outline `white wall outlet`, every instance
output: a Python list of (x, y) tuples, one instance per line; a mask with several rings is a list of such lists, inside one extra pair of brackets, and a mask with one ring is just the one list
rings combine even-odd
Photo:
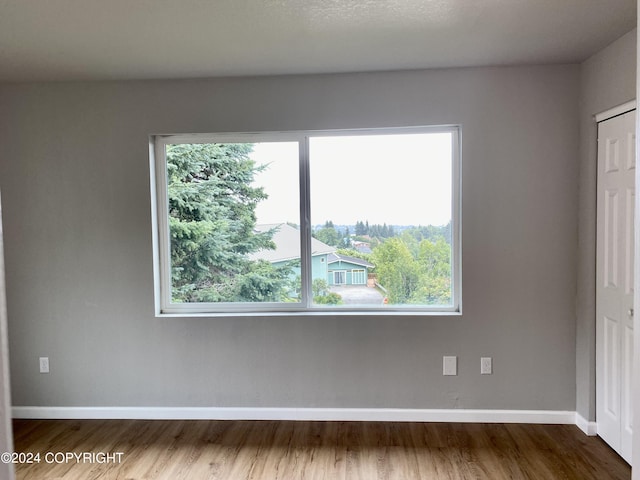
[(457, 375), (457, 356), (443, 356), (443, 375), (447, 376), (452, 374), (453, 376)]
[(49, 357), (40, 357), (39, 360), (39, 367), (40, 373), (49, 373)]
[(492, 374), (492, 358), (490, 357), (481, 357), (481, 374), (484, 375), (488, 375)]

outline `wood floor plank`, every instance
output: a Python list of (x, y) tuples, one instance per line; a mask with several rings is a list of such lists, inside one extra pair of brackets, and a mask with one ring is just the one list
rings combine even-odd
[(123, 453), (122, 463), (74, 462), (40, 463), (17, 465), (17, 480), (291, 480), (500, 480), (504, 479), (529, 480), (629, 480), (631, 468), (599, 438), (586, 436), (573, 425), (347, 422), (228, 421), (57, 420), (15, 420), (14, 425), (15, 451), (41, 453), (41, 458), (48, 452)]

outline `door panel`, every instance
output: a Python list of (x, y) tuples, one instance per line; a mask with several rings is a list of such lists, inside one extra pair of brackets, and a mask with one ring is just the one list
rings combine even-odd
[(598, 434), (627, 461), (631, 459), (632, 418), (631, 409), (633, 341), (634, 239), (635, 163), (635, 111), (599, 123), (598, 129), (598, 168), (596, 306), (596, 374), (597, 424)]
[(603, 217), (604, 227), (603, 247), (604, 259), (604, 288), (616, 291), (618, 284), (618, 273), (619, 261), (618, 248), (619, 244), (618, 240), (619, 228), (619, 197), (617, 189), (607, 189), (604, 193), (604, 213)]
[(604, 387), (604, 411), (611, 419), (613, 423), (613, 437), (610, 443), (618, 444), (617, 434), (619, 419), (620, 395), (619, 397), (620, 389), (619, 383), (620, 377), (619, 366), (620, 368), (619, 335), (619, 320), (604, 316), (604, 355), (605, 367), (603, 379)]

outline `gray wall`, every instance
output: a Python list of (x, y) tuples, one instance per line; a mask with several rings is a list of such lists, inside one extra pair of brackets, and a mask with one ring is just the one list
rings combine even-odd
[[(464, 69), (341, 75), (115, 83), (0, 84), (0, 180), (4, 201), (6, 254), (13, 405), (66, 406), (222, 406), (473, 408), (575, 410), (576, 401), (576, 280), (578, 231), (579, 65)], [(154, 318), (148, 154), (148, 134), (163, 132), (206, 132), (399, 126), (461, 123), (463, 139), (463, 317)], [(442, 355), (459, 355), (459, 376), (442, 377)], [(480, 376), (480, 356), (494, 356), (494, 376)], [(51, 374), (38, 374), (38, 356), (50, 356)]]
[(580, 107), (579, 221), (578, 232), (577, 318), (576, 339), (576, 409), (586, 420), (595, 421), (595, 267), (596, 245), (596, 188), (597, 166), (597, 126), (593, 117), (596, 114), (634, 99), (636, 88), (636, 41), (637, 33), (635, 29), (624, 36), (586, 61), (581, 66)]

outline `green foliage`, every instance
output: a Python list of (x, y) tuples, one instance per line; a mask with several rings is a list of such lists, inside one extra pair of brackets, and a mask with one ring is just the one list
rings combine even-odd
[(277, 301), (282, 300), (282, 295), (278, 295), (276, 292), (283, 293), (283, 289), (288, 278), (290, 270), (286, 267), (274, 267), (269, 262), (261, 260), (254, 262), (246, 272), (236, 277), (236, 297), (232, 300), (242, 302), (260, 302)]
[(312, 292), (314, 297), (319, 296), (327, 295), (329, 292), (329, 286), (326, 280), (319, 278), (317, 278), (312, 281)]
[(419, 254), (420, 247), (419, 247), (421, 239), (421, 235), (419, 236), (413, 235), (410, 231), (406, 230), (400, 235), (400, 237), (410, 251), (414, 258), (418, 258)]
[(419, 270), (418, 266), (406, 245), (401, 239), (396, 237), (388, 240), (383, 243), (374, 250), (372, 254), (372, 260), (375, 265), (379, 283), (387, 290), (387, 295), (390, 303), (401, 304), (405, 304), (409, 302), (418, 286), (419, 280)]
[(314, 297), (314, 304), (320, 304), (335, 305), (342, 304), (342, 297), (338, 294), (334, 292), (330, 292), (326, 295)]
[(312, 236), (322, 242), (330, 246), (339, 247), (350, 245), (350, 230), (348, 226), (344, 229), (344, 233), (338, 228), (334, 224), (331, 220), (325, 222), (324, 226), (312, 232)]
[(279, 301), (285, 294), (288, 269), (272, 267), (271, 263), (249, 259), (251, 254), (263, 249), (274, 249), (272, 238), (274, 231), (256, 233), (254, 229), (256, 222), (255, 211), (257, 204), (268, 197), (263, 189), (252, 186), (255, 174), (262, 169), (249, 156), (253, 148), (251, 144), (179, 144), (167, 146), (168, 196), (171, 258), (172, 298), (174, 302), (228, 302)]
[(316, 304), (332, 304), (334, 305), (342, 303), (342, 297), (338, 294), (334, 292), (330, 292), (329, 287), (327, 281), (323, 279), (318, 278), (313, 280), (312, 284), (313, 302)]
[(315, 238), (327, 245), (334, 246), (339, 246), (342, 242), (342, 237), (332, 225), (331, 227), (325, 227), (314, 232), (313, 235)]
[(372, 251), (371, 262), (375, 264), (379, 283), (387, 290), (387, 295), (390, 303), (397, 304), (446, 305), (451, 302), (451, 246), (441, 237), (435, 243), (428, 240), (422, 240), (419, 245), (411, 233), (387, 240)]
[(403, 234), (407, 233), (414, 237), (419, 242), (423, 240), (428, 240), (435, 243), (440, 239), (444, 239), (449, 244), (451, 244), (451, 225), (450, 221), (447, 225), (441, 226), (437, 226), (431, 225), (425, 226), (411, 227), (403, 231)]
[(434, 243), (428, 240), (420, 241), (419, 250), (418, 263), (421, 274), (418, 288), (412, 297), (412, 302), (442, 305), (451, 303), (451, 247), (442, 237)]

